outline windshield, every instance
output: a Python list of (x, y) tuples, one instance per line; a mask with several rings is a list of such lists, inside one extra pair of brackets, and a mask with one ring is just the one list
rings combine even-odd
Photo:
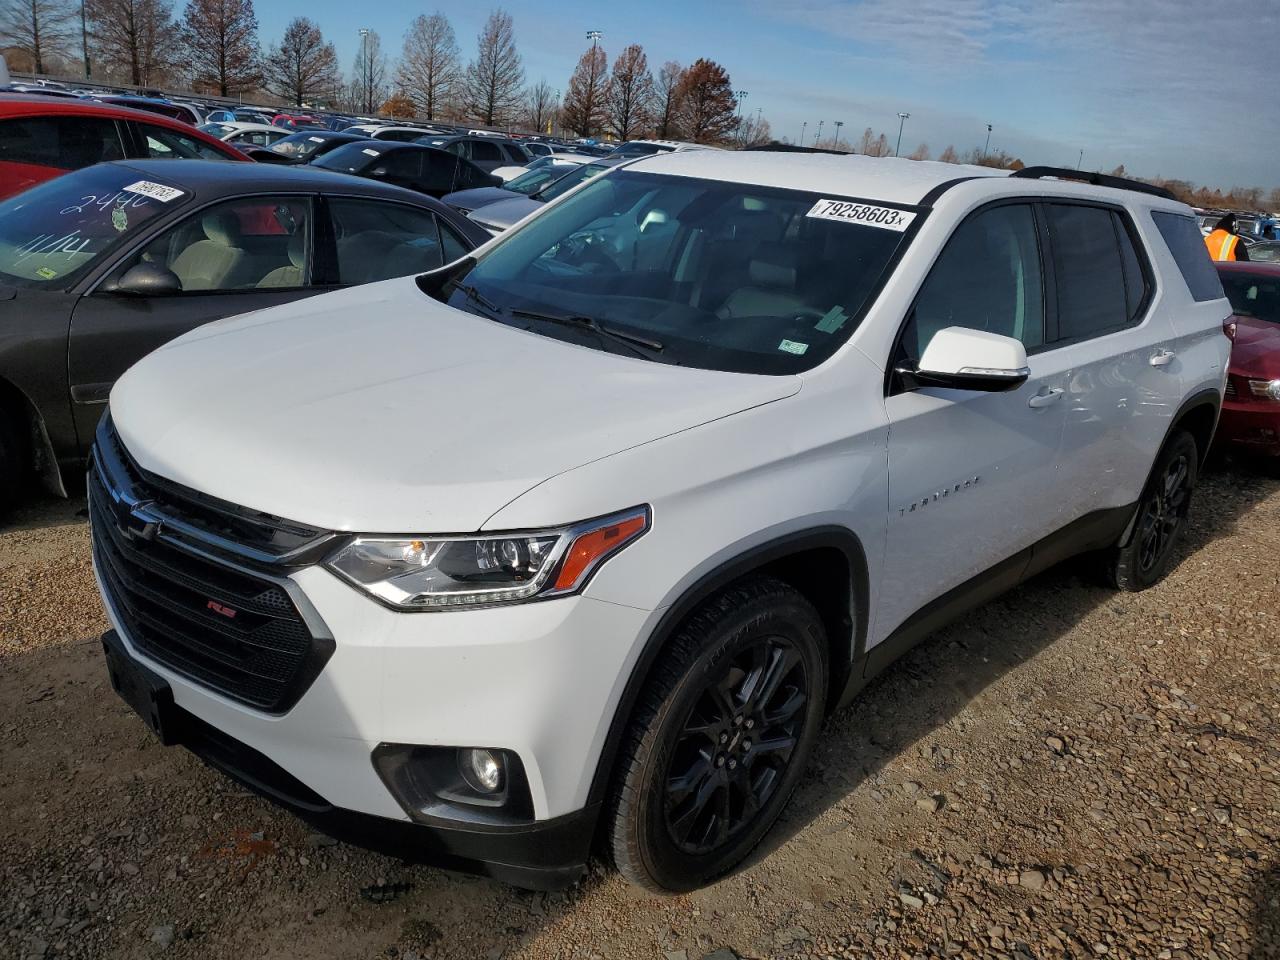
[(214, 137), (221, 138), (236, 131), (237, 128), (221, 123), (210, 122), (199, 126), (198, 129)]
[(312, 166), (348, 173), (358, 173), (364, 170), (370, 162), (392, 147), (391, 142), (379, 147), (378, 141), (358, 141), (332, 150), (314, 162)]
[(527, 196), (532, 194), (569, 172), (572, 168), (567, 165), (549, 165), (533, 169), (505, 183), (504, 188)]
[(287, 136), (277, 141), (268, 148), (275, 152), (296, 159), (304, 159), (312, 155), (331, 138), (308, 133), (300, 133)]
[(1223, 288), (1230, 303), (1234, 314), (1280, 324), (1280, 276), (1230, 271), (1221, 271), (1220, 276)]
[(46, 183), (0, 203), (0, 282), (30, 287), (65, 288), (104, 255), (137, 233), (145, 223), (185, 202), (190, 197), (186, 191), (142, 176), (137, 170), (111, 165), (99, 165)]
[(612, 167), (594, 163), (581, 165), (571, 170), (563, 176), (554, 180), (536, 195), (535, 199), (546, 202), (553, 200), (566, 193), (580, 183), (606, 172)]
[(748, 373), (787, 374), (811, 368), (828, 357), (850, 336), (876, 292), (914, 214), (906, 208), (848, 202), (822, 194), (624, 171), (600, 179), (533, 218), (484, 255), (451, 292), (449, 304), (497, 320), (597, 348), (642, 355), (661, 362)]

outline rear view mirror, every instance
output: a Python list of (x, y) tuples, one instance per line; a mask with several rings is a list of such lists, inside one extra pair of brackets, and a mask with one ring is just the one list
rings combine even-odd
[(146, 297), (174, 295), (182, 292), (182, 284), (180, 278), (172, 271), (158, 264), (144, 261), (132, 267), (113, 285), (107, 288), (106, 292), (131, 296)]
[(936, 333), (926, 347), (918, 363), (912, 367), (899, 368), (898, 373), (910, 388), (928, 386), (977, 391), (996, 392), (1016, 389), (1028, 379), (1030, 372), (1024, 344), (1017, 339), (996, 334), (959, 327), (948, 327)]

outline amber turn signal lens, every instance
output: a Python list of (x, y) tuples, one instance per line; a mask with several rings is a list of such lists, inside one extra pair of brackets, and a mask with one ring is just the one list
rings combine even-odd
[(553, 588), (557, 592), (573, 590), (600, 562), (642, 534), (648, 527), (648, 512), (641, 512), (597, 529), (579, 535), (569, 547)]

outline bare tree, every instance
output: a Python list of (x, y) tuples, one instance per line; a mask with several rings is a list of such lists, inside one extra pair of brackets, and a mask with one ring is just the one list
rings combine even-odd
[[(6, 0), (0, 10), (0, 46), (7, 47), (11, 58), (14, 51), (19, 51), (29, 58), (28, 66), (32, 73), (42, 74), (47, 72), (51, 61), (64, 57), (69, 46), (71, 10), (65, 0)], [(18, 64), (15, 60), (9, 65), (18, 69)]]
[(264, 84), (269, 91), (288, 100), (294, 106), (301, 106), (306, 101), (321, 95), (331, 100), (340, 84), (337, 56), (333, 44), (325, 42), (318, 24), (301, 16), (290, 21), (279, 44), (273, 44), (263, 60)]
[(727, 71), (718, 63), (701, 57), (683, 73), (679, 87), (681, 125), (687, 138), (698, 143), (719, 143), (727, 140), (739, 121), (736, 115), (737, 103)]
[(514, 120), (520, 108), (524, 74), (521, 58), (516, 47), (511, 15), (498, 8), (490, 16), (477, 40), (477, 57), (468, 67), (465, 80), (466, 108), (470, 115), (485, 126), (503, 126)]
[(411, 24), (406, 34), (397, 76), (400, 87), (413, 102), (418, 114), (429, 120), (453, 114), (452, 107), (457, 96), (461, 75), (460, 54), (454, 31), (448, 19), (439, 12), (429, 15), (419, 15)]
[(666, 61), (659, 72), (656, 86), (655, 129), (657, 137), (665, 139), (672, 138), (678, 135), (677, 127), (679, 111), (679, 84), (684, 71), (680, 64), (674, 61)]
[(610, 130), (619, 141), (628, 141), (651, 127), (655, 91), (653, 78), (648, 68), (647, 58), (640, 44), (632, 44), (623, 50), (614, 63), (609, 85), (606, 111)]
[(770, 142), (772, 136), (770, 122), (757, 114), (740, 117), (737, 129), (734, 135), (734, 142), (741, 147), (753, 146)]
[(221, 96), (226, 97), (236, 92), (257, 87), (262, 82), (257, 37), (257, 22), (252, 0), (189, 0), (184, 12), (181, 34), (193, 84), (213, 88)]
[(922, 143), (909, 155), (909, 159), (916, 160), (928, 160), (930, 157), (930, 152), (927, 143)]
[(581, 137), (587, 138), (600, 131), (606, 122), (609, 90), (609, 80), (607, 72), (607, 58), (603, 49), (593, 43), (582, 55), (571, 77), (561, 108), (561, 121), (566, 128)]
[(382, 50), (380, 36), (376, 31), (371, 30), (362, 35), (353, 67), (353, 88), (358, 94), (358, 110), (367, 114), (373, 114), (377, 105), (381, 104), (389, 92), (387, 83), (388, 65), (386, 56)]
[(557, 94), (545, 80), (540, 81), (527, 91), (525, 105), (525, 121), (529, 128), (540, 133), (549, 133), (559, 111), (559, 103)]
[(864, 131), (853, 152), (875, 157), (884, 157), (890, 154), (887, 135), (882, 132), (877, 136), (869, 126)]
[(85, 0), (86, 17), (92, 26), (97, 62), (108, 65), (108, 73), (119, 76), (136, 85), (156, 84), (175, 60), (178, 34), (169, 0)]
[(959, 158), (954, 146), (949, 144), (939, 156), (939, 161), (947, 163), (959, 163)]

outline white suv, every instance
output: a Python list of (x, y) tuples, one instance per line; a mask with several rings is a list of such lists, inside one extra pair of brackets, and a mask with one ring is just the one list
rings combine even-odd
[(691, 151), (649, 157), (590, 181), (467, 258), (431, 274), (373, 284), (210, 324), (152, 353), (115, 385), (89, 480), (96, 568), (113, 628), (103, 639), (114, 684), (158, 732), (336, 835), (535, 887), (575, 881), (597, 841), (629, 879), (655, 890), (690, 890), (728, 873), (763, 838), (796, 785), (825, 717), (937, 626), (1071, 554), (1088, 551), (1121, 589), (1143, 589), (1166, 570), (1218, 415), (1229, 348), (1228, 308), (1189, 208), (1139, 184), (1067, 182), (1065, 170), (997, 171), (894, 159)]

